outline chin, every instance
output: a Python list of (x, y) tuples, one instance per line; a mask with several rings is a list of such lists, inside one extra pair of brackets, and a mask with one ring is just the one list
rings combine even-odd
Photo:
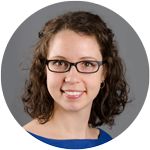
[(76, 107), (70, 106), (72, 107), (63, 108), (67, 111), (72, 112), (78, 112), (83, 109), (80, 107)]
[(78, 112), (83, 110), (87, 110), (85, 109), (89, 110), (89, 108), (92, 108), (88, 105), (83, 105), (80, 103), (78, 104), (72, 104), (68, 105), (65, 107), (63, 108), (67, 111), (74, 112)]

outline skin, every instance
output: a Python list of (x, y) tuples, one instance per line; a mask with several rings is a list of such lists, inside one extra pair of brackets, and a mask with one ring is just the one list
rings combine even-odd
[[(41, 125), (35, 120), (34, 120), (24, 127), (27, 130), (45, 137), (59, 139), (96, 139), (99, 133), (99, 130), (88, 127), (88, 122), (90, 114), (92, 103), (95, 98), (99, 92), (101, 83), (104, 79), (104, 75), (103, 66), (100, 66), (98, 72), (90, 74), (84, 74), (77, 72), (76, 68), (72, 67), (70, 71), (65, 73), (56, 73), (49, 71), (46, 66), (47, 83), (47, 87), (49, 92), (54, 100), (54, 114), (53, 118), (43, 125)], [(47, 58), (48, 60), (55, 59), (61, 59), (66, 60), (72, 62), (77, 62), (83, 60), (93, 60), (100, 61), (102, 60), (102, 56), (100, 51), (100, 47), (97, 42), (95, 36), (89, 36), (77, 33), (73, 31), (69, 30), (63, 30), (58, 32), (49, 43), (49, 46)], [(73, 94), (69, 92), (77, 92)]]

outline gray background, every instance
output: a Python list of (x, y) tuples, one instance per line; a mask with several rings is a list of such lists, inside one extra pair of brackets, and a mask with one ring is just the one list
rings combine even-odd
[(118, 43), (119, 52), (125, 63), (127, 67), (127, 72), (126, 76), (131, 88), (129, 98), (133, 100), (132, 103), (127, 104), (124, 112), (120, 115), (116, 117), (115, 124), (111, 129), (107, 126), (102, 126), (102, 128), (114, 137), (115, 137), (124, 131), (133, 121), (136, 117), (140, 111), (142, 107), (145, 100), (148, 88), (149, 80), (149, 68), (146, 53), (142, 44), (138, 36), (130, 25), (122, 18), (117, 14), (108, 9), (96, 4), (85, 2), (78, 1), (74, 2), (63, 2), (52, 5), (42, 9), (32, 15), (20, 25), (11, 38), (8, 44), (3, 57), (1, 75), (2, 88), (6, 102), (12, 114), (19, 124), (24, 125), (32, 119), (28, 115), (24, 113), (23, 105), (20, 97), (23, 92), (24, 88), (24, 83), (28, 76), (28, 69), (30, 65), (32, 58), (32, 52), (35, 45), (38, 39), (38, 33), (46, 22), (50, 19), (56, 16), (64, 13), (70, 11), (75, 11), (80, 10), (89, 11), (96, 14), (100, 15), (102, 18), (114, 32), (116, 36), (115, 37)]

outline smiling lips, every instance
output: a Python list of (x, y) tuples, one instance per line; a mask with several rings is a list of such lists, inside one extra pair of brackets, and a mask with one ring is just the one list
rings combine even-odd
[(71, 90), (63, 90), (63, 92), (67, 98), (72, 99), (77, 99), (81, 97), (85, 91), (81, 91)]

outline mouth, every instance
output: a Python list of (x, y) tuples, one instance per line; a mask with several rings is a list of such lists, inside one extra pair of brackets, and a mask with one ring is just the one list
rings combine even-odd
[(86, 91), (72, 90), (61, 90), (65, 97), (67, 97), (69, 99), (77, 99), (81, 97), (84, 93)]

